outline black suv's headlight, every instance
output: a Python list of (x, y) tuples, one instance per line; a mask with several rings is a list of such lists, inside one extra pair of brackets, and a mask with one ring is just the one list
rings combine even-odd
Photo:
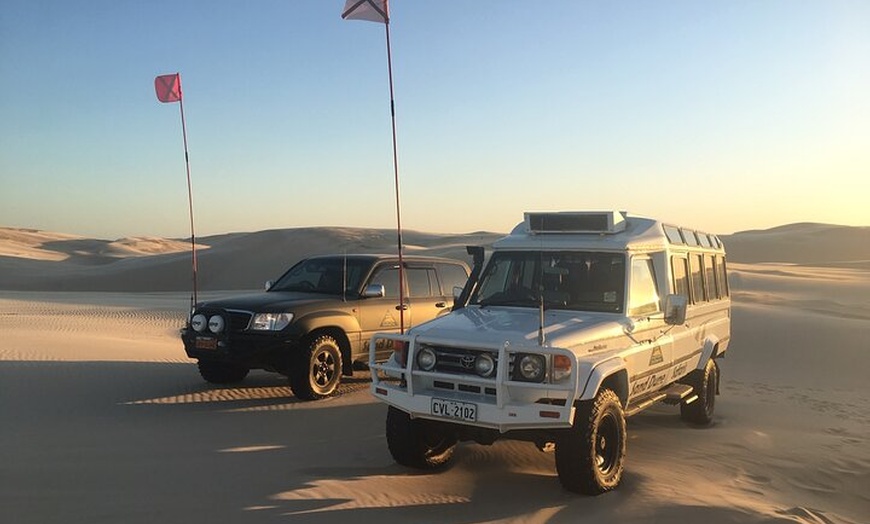
[(292, 320), (294, 316), (292, 313), (259, 313), (254, 315), (250, 325), (250, 330), (271, 331), (278, 331), (282, 330), (288, 326)]

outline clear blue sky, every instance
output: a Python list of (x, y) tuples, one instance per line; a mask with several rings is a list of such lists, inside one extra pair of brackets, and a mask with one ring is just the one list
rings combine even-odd
[[(719, 233), (808, 221), (870, 226), (870, 1), (647, 1), (393, 0), (391, 29), (398, 128), (403, 227), (432, 232), (508, 231), (530, 210), (624, 209)], [(178, 104), (160, 104), (154, 95), (154, 76), (179, 71), (182, 76), (198, 235), (302, 226), (396, 227), (384, 25), (339, 19), (344, 0), (172, 1), (106, 0), (1, 0), (0, 15), (0, 225), (35, 228), (103, 238), (188, 235), (187, 192)]]

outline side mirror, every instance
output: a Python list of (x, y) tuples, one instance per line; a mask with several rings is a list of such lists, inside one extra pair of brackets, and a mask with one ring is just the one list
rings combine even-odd
[(687, 297), (683, 295), (671, 294), (665, 297), (664, 306), (665, 318), (665, 322), (670, 325), (685, 325), (688, 301)]
[(380, 298), (385, 296), (385, 286), (382, 284), (370, 284), (365, 288), (362, 296), (365, 298)]
[(271, 280), (267, 280), (265, 283), (265, 290), (268, 291), (272, 286), (273, 285), (273, 281)]
[(454, 286), (452, 291), (454, 303), (458, 302), (461, 296), (464, 289), (462, 286)]

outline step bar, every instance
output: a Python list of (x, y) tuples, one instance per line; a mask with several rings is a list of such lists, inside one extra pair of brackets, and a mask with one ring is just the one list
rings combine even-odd
[(688, 384), (674, 383), (668, 387), (627, 406), (624, 416), (629, 417), (637, 413), (646, 409), (657, 402), (663, 402), (667, 404), (691, 403), (698, 399), (698, 395), (693, 393), (694, 388)]

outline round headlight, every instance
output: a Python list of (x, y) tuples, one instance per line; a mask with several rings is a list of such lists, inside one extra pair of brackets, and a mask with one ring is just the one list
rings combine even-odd
[(543, 355), (525, 354), (520, 359), (518, 365), (518, 378), (525, 381), (534, 382), (542, 382), (545, 374), (545, 361)]
[(208, 327), (211, 332), (216, 334), (220, 333), (224, 330), (225, 324), (223, 317), (219, 315), (213, 315), (208, 322)]
[(487, 353), (482, 353), (476, 357), (474, 364), (475, 370), (478, 375), (485, 377), (491, 376), (495, 370), (495, 362), (491, 355)]
[(431, 371), (435, 367), (437, 360), (435, 352), (431, 348), (426, 347), (417, 353), (416, 361), (421, 370), (427, 371)]
[(190, 324), (193, 329), (198, 332), (202, 332), (206, 328), (207, 320), (204, 314), (195, 314), (191, 319)]

